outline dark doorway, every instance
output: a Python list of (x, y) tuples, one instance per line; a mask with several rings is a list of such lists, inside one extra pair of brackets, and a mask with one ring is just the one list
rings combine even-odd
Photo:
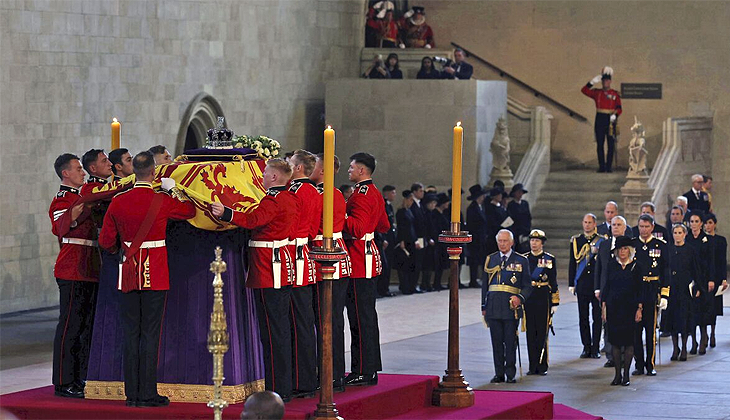
[(194, 149), (200, 148), (200, 142), (194, 129), (192, 122), (187, 129), (184, 147), (184, 152)]

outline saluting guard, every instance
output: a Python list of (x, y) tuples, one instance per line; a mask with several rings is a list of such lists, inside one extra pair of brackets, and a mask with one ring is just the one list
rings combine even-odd
[[(610, 87), (614, 70), (607, 66), (602, 69), (602, 74), (596, 76), (584, 86), (581, 90), (583, 94), (593, 99), (596, 105), (596, 117), (594, 126), (594, 130), (597, 147), (597, 152), (599, 167), (598, 172), (612, 172), (612, 166), (617, 135), (617, 120), (622, 112), (621, 100), (618, 92)], [(606, 156), (604, 154), (604, 143), (608, 143)], [(602, 87), (599, 89), (593, 88), (600, 83)]]
[(555, 257), (551, 254), (544, 251), (543, 246), (547, 238), (544, 232), (538, 229), (533, 229), (529, 234), (529, 242), (531, 251), (525, 255), (529, 261), (532, 293), (525, 303), (526, 333), (529, 359), (529, 366), (528, 375), (537, 374), (543, 376), (547, 374), (548, 366), (548, 333), (552, 328), (552, 318), (556, 311), (560, 301), (557, 279), (557, 265)]

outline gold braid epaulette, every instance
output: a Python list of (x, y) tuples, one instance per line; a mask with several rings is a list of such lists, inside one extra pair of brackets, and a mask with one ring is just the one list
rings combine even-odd
[(488, 282), (491, 283), (491, 281), (495, 275), (499, 273), (501, 270), (501, 265), (498, 265), (494, 267), (488, 268), (487, 265), (489, 261), (489, 257), (485, 263), (485, 267), (484, 270), (488, 275)]

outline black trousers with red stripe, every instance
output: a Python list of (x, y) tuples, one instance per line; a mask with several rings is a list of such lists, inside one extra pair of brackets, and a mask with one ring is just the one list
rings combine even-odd
[(265, 389), (276, 392), (283, 397), (289, 397), (292, 392), (292, 348), (290, 315), (292, 286), (285, 286), (279, 289), (268, 288), (264, 289), (255, 289), (256, 303), (259, 327), (260, 339), (262, 344), (265, 373)]
[(372, 279), (360, 278), (351, 278), (349, 284), (346, 304), (351, 335), (351, 372), (358, 374), (371, 374), (382, 370), (381, 354), (379, 340), (379, 330), (376, 306), (377, 277)]
[(317, 376), (317, 344), (315, 330), (315, 318), (312, 304), (313, 296), (316, 285), (310, 285), (299, 287), (293, 287), (291, 293), (291, 306), (290, 311), (292, 351), (292, 387), (297, 390), (304, 391), (314, 391), (318, 385)]
[[(345, 376), (344, 321), (344, 310), (347, 297), (349, 282), (349, 277), (332, 281), (332, 350), (333, 372), (333, 379), (336, 380)], [(321, 283), (317, 283), (317, 295), (314, 299), (315, 313), (317, 320), (318, 332), (322, 330), (320, 306), (321, 293), (320, 290)], [(323, 341), (320, 333), (318, 333), (318, 357), (320, 369), (321, 369), (321, 358)]]
[(164, 313), (167, 295), (167, 291), (141, 291), (137, 290), (121, 294), (121, 303), (120, 307), (124, 334), (123, 365), (125, 396), (131, 400), (145, 400), (157, 396), (157, 372), (160, 340)]
[(86, 379), (93, 324), (98, 288), (98, 283), (93, 282), (56, 279), (60, 295), (60, 314), (54, 340), (53, 357), (53, 371), (52, 384), (57, 385), (66, 385)]

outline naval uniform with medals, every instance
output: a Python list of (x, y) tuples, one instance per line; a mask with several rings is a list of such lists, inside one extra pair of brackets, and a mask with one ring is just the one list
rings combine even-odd
[[(635, 370), (633, 374), (643, 374), (645, 369), (648, 376), (655, 376), (655, 353), (657, 317), (657, 306), (661, 299), (668, 299), (671, 275), (670, 270), (668, 246), (666, 242), (651, 235), (645, 243), (640, 237), (635, 239), (635, 258), (639, 263), (638, 267), (643, 268), (639, 299), (643, 305), (642, 314), (642, 319), (636, 326), (634, 342)], [(646, 329), (646, 355), (644, 355), (643, 337), (642, 336)]]
[(492, 344), (495, 373), (492, 383), (505, 382), (505, 375), (508, 383), (514, 383), (516, 371), (516, 336), (519, 319), (523, 314), (522, 308), (513, 309), (510, 305), (511, 296), (518, 296), (523, 304), (530, 295), (532, 290), (530, 274), (530, 267), (528, 259), (510, 249), (507, 254), (503, 254), (499, 251), (489, 255), (486, 259), (484, 269), (485, 273), (482, 280), (482, 311), (489, 326)]
[(557, 269), (555, 257), (551, 254), (543, 251), (535, 255), (532, 251), (524, 255), (529, 261), (532, 292), (525, 304), (526, 331), (529, 361), (529, 369), (528, 374), (534, 374), (545, 375), (548, 369), (548, 345), (547, 338), (551, 323), (551, 307), (559, 305), (560, 300), (557, 281)]
[[(594, 282), (595, 257), (601, 241), (607, 238), (594, 231), (587, 235), (584, 233), (573, 236), (570, 241), (569, 282), (569, 287), (574, 287), (577, 297), (579, 313), (579, 326), (583, 350), (580, 358), (600, 358), (599, 345), (602, 327), (601, 310), (600, 303), (595, 295)], [(592, 328), (589, 319), (589, 305), (591, 307)]]

